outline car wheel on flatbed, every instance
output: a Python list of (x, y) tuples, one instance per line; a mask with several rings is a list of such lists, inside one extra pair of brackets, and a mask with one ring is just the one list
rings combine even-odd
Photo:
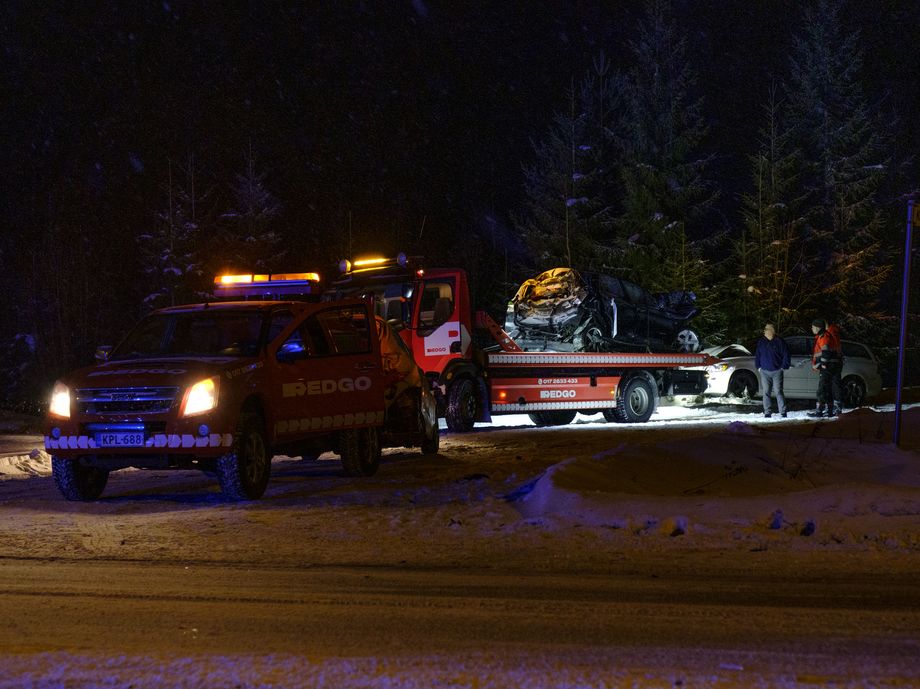
[(696, 352), (700, 350), (700, 341), (699, 337), (695, 331), (688, 329), (678, 332), (676, 339), (676, 347), (678, 351), (683, 353), (690, 352)]
[(52, 475), (57, 488), (65, 499), (72, 501), (94, 501), (100, 497), (106, 485), (109, 473), (107, 470), (95, 467), (82, 465), (79, 459), (63, 459), (56, 457), (52, 457)]
[(265, 437), (262, 420), (258, 414), (249, 412), (242, 414), (231, 451), (219, 458), (216, 463), (216, 471), (222, 491), (228, 499), (237, 501), (257, 499), (263, 495), (268, 483), (270, 472), (271, 456)]
[(376, 428), (360, 428), (343, 431), (340, 435), (340, 443), (339, 452), (344, 472), (349, 476), (371, 476), (378, 471), (381, 455), (381, 451), (379, 435)]

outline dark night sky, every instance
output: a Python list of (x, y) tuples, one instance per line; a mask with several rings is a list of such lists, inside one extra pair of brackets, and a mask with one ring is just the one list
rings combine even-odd
[[(602, 49), (617, 67), (628, 67), (628, 43), (643, 6), (639, 1), (476, 3), (460, 2), (201, 3), (165, 2), (50, 4), (13, 1), (0, 8), (5, 82), (2, 114), (6, 231), (49, 222), (48, 213), (135, 228), (151, 221), (169, 158), (180, 160), (191, 150), (215, 184), (224, 185), (240, 170), (250, 141), (268, 186), (283, 202), (285, 227), (345, 227), (349, 217), (356, 236), (389, 230), (412, 232), (425, 220), (428, 227), (459, 228), (479, 223), (487, 213), (504, 223), (521, 198), (521, 166), (530, 156), (530, 140), (543, 137), (554, 111), (565, 109), (568, 84), (583, 78), (592, 58)], [(782, 73), (800, 4), (794, 0), (742, 1), (675, 2), (696, 61), (723, 200), (730, 207), (746, 182), (746, 158), (759, 126), (758, 113), (773, 74)], [(847, 3), (848, 28), (862, 30), (871, 97), (900, 112), (903, 133), (918, 98), (919, 49), (907, 28), (915, 25), (915, 3), (901, 0)]]

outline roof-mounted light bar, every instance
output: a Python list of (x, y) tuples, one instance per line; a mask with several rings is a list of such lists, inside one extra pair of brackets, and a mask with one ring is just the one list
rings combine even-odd
[(278, 298), (284, 295), (304, 295), (315, 294), (317, 285), (321, 282), (319, 273), (314, 272), (302, 272), (298, 273), (250, 274), (227, 274), (214, 277), (215, 289), (215, 294), (224, 297), (239, 297), (269, 299)]
[(363, 258), (352, 261), (344, 258), (339, 264), (339, 268), (341, 273), (356, 272), (360, 272), (385, 267), (390, 267), (397, 266), (405, 268), (408, 263), (408, 258), (405, 253), (400, 252), (396, 257), (382, 257), (376, 256)]
[(241, 284), (264, 283), (307, 282), (320, 282), (320, 276), (314, 272), (305, 272), (303, 273), (254, 274), (230, 274), (218, 276), (214, 279), (215, 285), (228, 285)]

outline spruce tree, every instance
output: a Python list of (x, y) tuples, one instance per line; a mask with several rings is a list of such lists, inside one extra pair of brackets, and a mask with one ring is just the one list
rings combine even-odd
[(669, 3), (664, 0), (650, 0), (631, 47), (635, 62), (625, 81), (624, 110), (616, 128), (612, 132), (622, 156), (621, 176), (623, 189), (622, 212), (617, 221), (618, 232), (616, 244), (622, 269), (653, 290), (697, 289), (703, 286), (706, 272), (698, 239), (711, 234), (699, 225), (715, 197), (703, 175), (710, 158), (700, 152), (700, 144), (706, 132), (702, 114), (702, 100), (694, 96), (695, 73), (687, 57), (687, 41), (679, 31)]
[(524, 169), (526, 202), (523, 213), (514, 219), (517, 230), (530, 248), (536, 268), (540, 270), (561, 266), (589, 269), (599, 268), (604, 260), (604, 243), (610, 233), (611, 221), (610, 200), (615, 182), (608, 131), (616, 114), (619, 78), (610, 72), (610, 64), (602, 54), (594, 62), (593, 70), (576, 90), (574, 82), (569, 91), (569, 105), (566, 112), (556, 114), (545, 139), (533, 144), (534, 162)]
[(202, 233), (201, 221), (203, 206), (208, 194), (199, 190), (198, 177), (193, 156), (189, 155), (185, 165), (174, 171), (172, 160), (168, 161), (167, 182), (163, 188), (164, 206), (157, 212), (155, 228), (137, 237), (147, 288), (143, 303), (147, 309), (173, 305), (199, 300), (206, 294), (206, 281), (200, 249)]
[(220, 216), (224, 222), (220, 255), (227, 267), (248, 272), (270, 272), (278, 269), (285, 256), (282, 237), (275, 230), (274, 225), (281, 210), (281, 204), (265, 186), (266, 173), (258, 171), (253, 149), (250, 142), (243, 172), (237, 175), (231, 187), (233, 208)]
[(841, 320), (853, 335), (868, 331), (879, 316), (877, 295), (891, 268), (880, 243), (881, 215), (875, 196), (888, 167), (888, 131), (872, 110), (859, 80), (862, 61), (858, 32), (845, 32), (841, 24), (839, 4), (828, 0), (818, 0), (805, 11), (803, 29), (794, 39), (787, 90), (790, 106), (789, 119), (806, 166), (801, 185), (809, 206), (804, 238), (816, 259), (807, 278), (812, 289), (814, 314)]
[(815, 268), (816, 256), (811, 252), (803, 234), (804, 222), (802, 216), (804, 199), (800, 190), (802, 161), (799, 150), (793, 147), (791, 134), (781, 123), (782, 103), (775, 88), (771, 88), (769, 100), (764, 106), (764, 125), (761, 129), (758, 152), (750, 157), (752, 186), (750, 191), (741, 197), (743, 222), (742, 235), (735, 243), (733, 257), (736, 267), (730, 299), (734, 311), (744, 315), (736, 325), (738, 332), (733, 334), (737, 337), (754, 332), (767, 321), (773, 321), (782, 333), (787, 326), (803, 321), (802, 310), (808, 308), (811, 295), (808, 276)]

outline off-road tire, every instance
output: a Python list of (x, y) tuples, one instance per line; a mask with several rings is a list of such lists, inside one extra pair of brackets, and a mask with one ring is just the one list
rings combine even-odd
[(376, 428), (347, 429), (340, 434), (339, 451), (344, 472), (347, 476), (360, 477), (373, 476), (380, 466), (381, 450), (379, 434)]
[(547, 410), (530, 413), (528, 416), (535, 425), (539, 427), (544, 427), (566, 425), (573, 421), (577, 413), (575, 410)]
[(98, 499), (104, 490), (110, 472), (100, 468), (81, 465), (78, 459), (64, 459), (52, 456), (52, 475), (57, 488), (65, 499), (71, 501), (93, 501)]
[(852, 408), (860, 407), (864, 403), (866, 396), (866, 387), (862, 380), (855, 376), (849, 376), (842, 381), (842, 402), (845, 407)]
[(232, 501), (255, 500), (263, 495), (269, 480), (271, 464), (271, 453), (266, 442), (263, 422), (259, 413), (245, 412), (241, 415), (231, 451), (217, 459), (215, 470), (223, 493), (227, 499)]
[(420, 448), (423, 455), (436, 455), (439, 450), (439, 430), (436, 400), (426, 378), (420, 391), (418, 409), (418, 420), (421, 437)]
[(472, 431), (478, 413), (479, 403), (477, 397), (476, 382), (470, 378), (461, 378), (453, 383), (449, 388), (445, 418), (448, 431), (460, 433)]
[(638, 375), (628, 380), (618, 391), (616, 411), (613, 418), (629, 423), (643, 423), (649, 420), (655, 409), (656, 401), (656, 390), (652, 383), (644, 377)]
[(749, 399), (754, 397), (758, 389), (757, 377), (749, 371), (737, 371), (731, 377), (728, 384), (727, 391), (728, 395), (736, 397), (740, 399)]

